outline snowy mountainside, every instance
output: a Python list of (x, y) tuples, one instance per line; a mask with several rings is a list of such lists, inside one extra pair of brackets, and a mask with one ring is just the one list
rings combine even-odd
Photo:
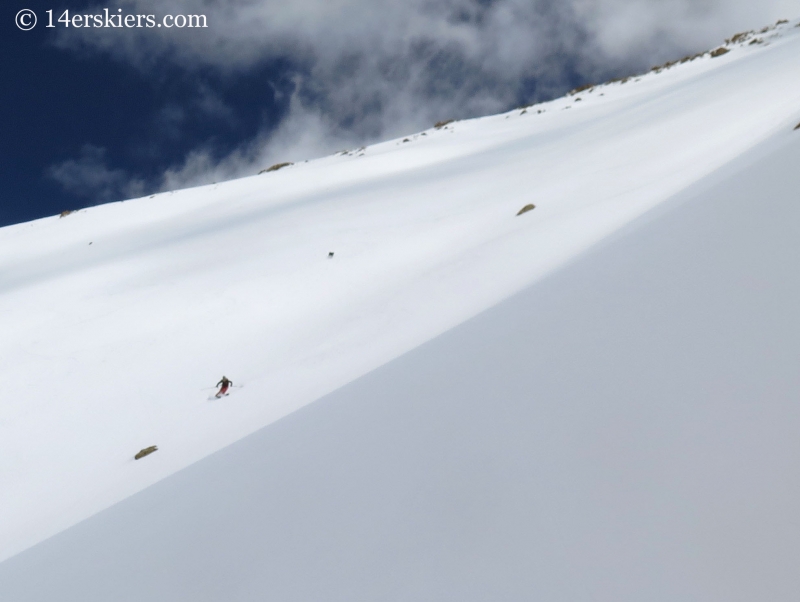
[[(554, 272), (633, 220), (767, 140), (791, 130), (800, 117), (800, 29), (784, 23), (759, 45), (737, 40), (730, 51), (518, 111), (452, 124), (401, 139), (243, 179), (108, 205), (0, 229), (0, 386), (13, 393), (0, 402), (0, 559), (10, 557), (335, 390), (489, 308)], [(212, 398), (213, 384), (224, 374), (241, 386), (223, 401)], [(132, 455), (153, 443), (160, 451), (138, 462)], [(519, 217), (517, 211), (531, 202), (537, 209)]]
[(796, 366), (800, 351), (800, 245), (797, 238), (800, 139), (784, 131), (667, 201), (560, 270), (484, 312), (309, 405), (0, 564), (0, 599), (18, 602), (194, 601), (201, 602), (432, 600), (697, 601), (746, 602), (757, 599), (793, 602), (800, 587), (800, 524), (795, 519), (800, 499), (800, 374)]

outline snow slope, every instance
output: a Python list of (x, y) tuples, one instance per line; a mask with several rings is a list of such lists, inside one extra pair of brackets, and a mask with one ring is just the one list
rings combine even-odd
[(473, 601), (709, 602), (794, 601), (800, 588), (800, 437), (800, 370), (800, 272), (799, 136), (783, 133), (672, 199), (569, 266), (482, 314), (310, 405), (0, 565), (0, 599), (21, 602), (327, 601), (332, 602), (448, 600)]
[[(452, 124), (442, 129), (236, 181), (121, 203), (0, 229), (0, 386), (14, 394), (0, 401), (0, 558), (7, 558), (124, 499), (385, 364), (543, 279), (627, 224), (761, 144), (780, 144), (800, 117), (800, 30), (787, 24), (768, 34), (765, 46), (736, 45), (724, 57), (703, 58), (623, 84), (616, 83), (522, 111)], [(82, 533), (159, 494), (216, 464), (203, 463), (63, 535)], [(63, 537), (1, 565), (0, 594), (15, 587), (16, 562), (36, 562)], [(313, 428), (289, 447), (322, 461), (332, 450), (316, 447)], [(244, 386), (222, 401), (210, 399), (211, 387), (223, 373)], [(515, 412), (484, 406), (473, 411), (515, 420)], [(133, 453), (155, 443), (160, 451), (135, 463)], [(406, 434), (422, 438), (434, 424), (423, 421)], [(531, 214), (514, 216), (528, 202), (538, 206)], [(367, 433), (359, 453), (372, 454)], [(469, 364), (464, 370), (481, 374), (480, 364)], [(378, 411), (385, 403), (371, 390)], [(294, 471), (292, 463), (273, 470)], [(557, 311), (540, 319), (557, 320)]]

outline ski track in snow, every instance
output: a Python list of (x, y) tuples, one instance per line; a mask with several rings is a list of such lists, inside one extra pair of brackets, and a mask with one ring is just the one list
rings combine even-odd
[[(599, 87), (521, 111), (462, 122), (367, 148), (362, 156), (334, 156), (235, 181), (107, 205), (0, 229), (0, 384), (9, 395), (0, 404), (0, 560), (13, 555), (304, 406), (495, 305), (571, 261), (636, 218), (770, 138), (790, 132), (800, 116), (800, 30), (786, 25), (762, 47), (737, 46), (721, 58), (703, 58), (659, 73)], [(203, 390), (224, 374), (246, 387), (219, 401)], [(132, 455), (153, 444), (159, 451), (137, 462)], [(536, 205), (534, 212), (515, 217), (528, 202)]]

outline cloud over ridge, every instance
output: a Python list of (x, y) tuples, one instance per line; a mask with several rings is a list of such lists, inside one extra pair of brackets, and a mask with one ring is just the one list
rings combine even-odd
[(740, 0), (365, 0), (299, 0), (288, 4), (259, 0), (133, 0), (123, 5), (126, 14), (206, 14), (209, 26), (205, 29), (62, 30), (57, 43), (64, 48), (89, 48), (149, 71), (164, 62), (189, 70), (213, 69), (236, 77), (269, 60), (285, 57), (293, 86), (288, 111), (276, 127), (263, 128), (221, 160), (204, 147), (193, 150), (182, 164), (166, 168), (161, 188), (172, 188), (252, 174), (255, 168), (279, 160), (298, 160), (417, 131), (440, 119), (469, 117), (503, 111), (519, 104), (552, 98), (580, 81), (594, 81), (639, 70), (689, 52), (705, 50), (740, 29), (759, 26), (800, 11), (797, 0), (768, 0), (758, 3)]

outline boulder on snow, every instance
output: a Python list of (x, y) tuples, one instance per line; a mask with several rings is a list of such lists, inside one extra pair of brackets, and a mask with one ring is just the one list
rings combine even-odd
[(62, 218), (74, 212), (74, 210), (63, 210), (59, 215), (60, 218)]
[(720, 47), (710, 53), (710, 57), (715, 58), (721, 56), (730, 52), (730, 50), (724, 47)]
[(531, 204), (529, 204), (525, 206), (517, 213), (517, 216), (519, 216), (535, 209), (535, 205)]
[(142, 458), (153, 453), (158, 450), (157, 446), (153, 445), (153, 446), (148, 447), (141, 450), (135, 455), (135, 461)]
[(437, 122), (434, 126), (434, 128), (438, 130), (441, 129), (454, 122), (453, 118), (448, 120), (445, 120)]
[(800, 130), (800, 123), (798, 123), (798, 125), (793, 129), (796, 130)]
[(259, 175), (265, 173), (276, 171), (288, 166), (293, 165), (293, 163), (289, 162), (284, 162), (282, 163), (278, 163), (273, 165), (268, 168), (264, 169), (259, 172)]

